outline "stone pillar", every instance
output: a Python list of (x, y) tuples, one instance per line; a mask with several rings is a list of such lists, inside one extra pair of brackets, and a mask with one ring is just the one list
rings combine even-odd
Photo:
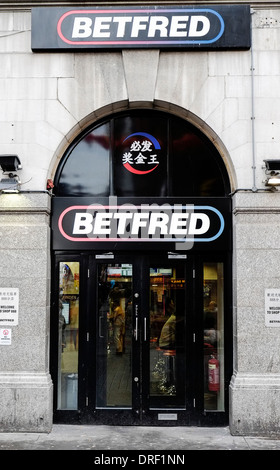
[(49, 372), (50, 288), (50, 198), (48, 193), (25, 192), (18, 194), (0, 194), (0, 288), (19, 288), (19, 302), (18, 325), (0, 325), (0, 328), (9, 328), (11, 332), (11, 345), (0, 345), (0, 430), (4, 432), (51, 432), (53, 408), (52, 401), (52, 383)]
[(279, 192), (239, 192), (234, 196), (233, 205), (233, 234), (234, 238), (233, 261), (233, 284), (234, 288), (233, 305), (234, 331), (234, 371), (230, 386), (230, 430), (233, 435), (272, 435), (280, 432), (280, 331), (279, 327), (266, 326), (265, 317), (265, 289), (280, 289), (280, 196)]

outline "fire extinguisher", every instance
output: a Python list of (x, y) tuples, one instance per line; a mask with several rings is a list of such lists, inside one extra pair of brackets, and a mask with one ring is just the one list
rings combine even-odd
[(212, 355), (208, 362), (208, 385), (209, 391), (219, 391), (220, 389), (220, 375), (219, 364), (219, 360)]

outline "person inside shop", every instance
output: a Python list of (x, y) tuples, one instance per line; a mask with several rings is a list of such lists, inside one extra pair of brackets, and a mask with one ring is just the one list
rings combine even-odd
[(165, 304), (165, 310), (168, 317), (167, 321), (163, 325), (159, 339), (159, 345), (160, 349), (164, 349), (173, 350), (176, 348), (176, 317), (175, 306), (173, 300), (167, 297)]
[(178, 346), (177, 341), (176, 334), (177, 322), (175, 305), (173, 300), (169, 298), (166, 298), (165, 303), (165, 311), (168, 318), (164, 324), (162, 328), (161, 333), (159, 339), (159, 347), (163, 354), (164, 361), (165, 365), (164, 389), (167, 394), (171, 394), (175, 393), (175, 370), (176, 370)]
[(116, 299), (113, 304), (113, 321), (114, 337), (114, 341), (116, 349), (116, 355), (122, 355), (124, 351), (124, 346), (125, 324), (125, 314), (123, 309), (121, 305), (120, 299)]
[(205, 347), (216, 347), (217, 341), (217, 332), (216, 328), (215, 321), (212, 317), (209, 318), (205, 320), (204, 337), (204, 341)]
[(211, 301), (206, 311), (205, 310), (204, 327), (204, 347), (216, 347), (217, 343), (217, 305), (215, 301)]
[(63, 294), (60, 294), (59, 303), (59, 326), (60, 336), (61, 346), (61, 350), (63, 353), (66, 346), (66, 340), (65, 333), (66, 323), (65, 318), (62, 312), (63, 310), (63, 303), (61, 299), (62, 295)]

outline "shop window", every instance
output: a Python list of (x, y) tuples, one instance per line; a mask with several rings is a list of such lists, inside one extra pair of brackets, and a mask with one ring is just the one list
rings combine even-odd
[(109, 143), (110, 139), (110, 132), (109, 123), (105, 123), (95, 128), (82, 137), (79, 141), (69, 152), (66, 159), (63, 159), (62, 166), (60, 170), (59, 182), (56, 189), (56, 194), (60, 196), (107, 196), (109, 192), (109, 161), (110, 147)]
[(174, 119), (171, 122), (171, 132), (172, 138), (170, 143), (171, 147), (171, 153), (173, 156), (171, 163), (171, 174), (172, 196), (205, 196), (203, 197), (212, 196), (221, 197), (225, 196), (226, 181), (223, 172), (223, 164), (216, 150), (203, 135), (192, 126), (186, 124), (185, 121)]
[(174, 406), (183, 407), (185, 402), (185, 350), (185, 324), (186, 280), (184, 267), (173, 268), (165, 266), (157, 267), (150, 268), (150, 379), (150, 388), (149, 393), (152, 406), (159, 404), (167, 406)]
[(77, 409), (78, 391), (78, 354), (79, 332), (79, 262), (59, 262), (59, 319), (58, 364), (58, 393), (57, 397), (58, 405), (58, 409), (70, 410)]
[(230, 192), (230, 187), (226, 168), (215, 146), (196, 128), (188, 122), (178, 117), (153, 110), (135, 110), (128, 113), (118, 114), (105, 122), (97, 124), (89, 129), (79, 137), (67, 151), (62, 159), (56, 174), (54, 192), (56, 196), (70, 197), (75, 196), (104, 197), (112, 196), (125, 197), (176, 197), (203, 196), (224, 197)]
[(203, 322), (204, 334), (204, 406), (205, 410), (213, 410), (224, 411), (224, 316), (224, 288), (223, 263), (204, 263), (204, 318)]

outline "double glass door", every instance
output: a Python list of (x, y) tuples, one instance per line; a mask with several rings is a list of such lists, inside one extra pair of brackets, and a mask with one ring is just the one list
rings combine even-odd
[(59, 289), (59, 313), (57, 369), (56, 410), (60, 416), (78, 415), (88, 421), (110, 424), (197, 424), (207, 412), (225, 412), (224, 313), (224, 266), (222, 262), (203, 262), (196, 275), (193, 261), (185, 256), (170, 253), (154, 254), (137, 254), (132, 252), (95, 254), (75, 258), (58, 257)]
[[(98, 306), (97, 333), (97, 392), (96, 403), (97, 409), (131, 409), (134, 417), (143, 420), (153, 415), (152, 410), (178, 410), (185, 407), (186, 373), (186, 325), (188, 320), (186, 316), (188, 297), (187, 275), (186, 264), (155, 261), (151, 262), (150, 258), (134, 256), (124, 262), (101, 262), (97, 264), (98, 288), (97, 292)], [(171, 417), (162, 415), (162, 419)]]

